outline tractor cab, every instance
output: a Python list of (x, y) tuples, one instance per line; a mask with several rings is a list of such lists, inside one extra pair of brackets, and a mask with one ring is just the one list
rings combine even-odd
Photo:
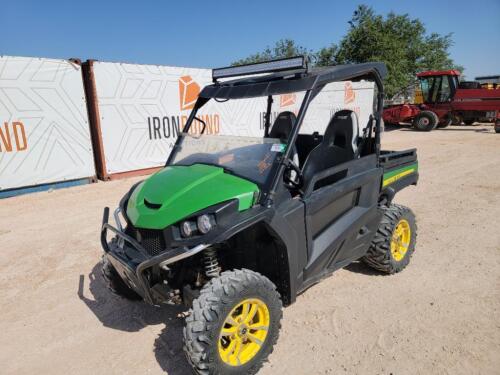
[(418, 84), (415, 94), (415, 104), (433, 104), (450, 102), (453, 98), (456, 91), (459, 86), (459, 80), (460, 72), (457, 70), (447, 70), (443, 71), (428, 71), (417, 74)]

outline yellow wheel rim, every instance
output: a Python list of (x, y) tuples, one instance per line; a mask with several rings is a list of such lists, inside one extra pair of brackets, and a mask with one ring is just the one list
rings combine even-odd
[(391, 254), (394, 260), (401, 261), (405, 256), (408, 250), (410, 244), (411, 238), (411, 231), (410, 226), (408, 221), (402, 218), (398, 223), (393, 233), (391, 243)]
[(218, 349), (220, 357), (224, 363), (233, 366), (240, 366), (250, 361), (261, 349), (267, 336), (270, 324), (270, 315), (267, 305), (259, 299), (252, 298), (244, 300), (235, 306), (226, 318), (221, 329), (218, 342)]

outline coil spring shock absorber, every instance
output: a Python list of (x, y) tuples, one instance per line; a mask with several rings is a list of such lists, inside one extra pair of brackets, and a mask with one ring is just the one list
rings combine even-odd
[(210, 278), (217, 277), (219, 276), (221, 270), (219, 266), (217, 257), (217, 253), (216, 249), (212, 248), (208, 248), (206, 249), (205, 249), (203, 254), (204, 258), (204, 261), (205, 275)]

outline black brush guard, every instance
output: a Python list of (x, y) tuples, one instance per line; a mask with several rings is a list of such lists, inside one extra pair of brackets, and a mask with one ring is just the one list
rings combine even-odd
[[(122, 231), (109, 224), (109, 207), (104, 207), (103, 218), (101, 232), (101, 244), (106, 255), (119, 275), (128, 286), (139, 294), (148, 304), (157, 305), (161, 303), (151, 292), (150, 284), (145, 271), (154, 266), (158, 265), (165, 266), (191, 256), (210, 246), (205, 244), (200, 244), (192, 248), (183, 247), (171, 249), (164, 252), (159, 255), (151, 256), (146, 249), (133, 238), (126, 234)], [(109, 243), (107, 239), (108, 230), (112, 232), (116, 235)]]

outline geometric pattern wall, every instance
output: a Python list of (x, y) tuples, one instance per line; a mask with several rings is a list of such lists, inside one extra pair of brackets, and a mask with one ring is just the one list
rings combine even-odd
[(0, 190), (82, 178), (94, 176), (95, 172), (87, 112), (80, 65), (65, 60), (1, 56), (0, 61)]
[[(100, 119), (100, 123), (106, 170), (108, 174), (118, 173), (160, 166), (164, 165), (177, 137), (191, 110), (197, 95), (193, 90), (199, 90), (211, 82), (211, 70), (190, 68), (103, 62), (94, 62), (93, 66)], [(262, 134), (259, 128), (260, 113), (266, 109), (265, 99), (233, 100), (223, 104), (211, 101), (200, 110), (200, 116), (205, 116), (219, 134), (232, 135), (243, 135)]]
[[(179, 132), (182, 128), (194, 104), (195, 98), (200, 89), (211, 82), (211, 70), (190, 68), (103, 62), (94, 62), (93, 67), (105, 164), (107, 174), (120, 173), (165, 165)], [(373, 102), (373, 83), (363, 82), (350, 83), (347, 91), (344, 82), (337, 82), (326, 86), (313, 102), (304, 123), (303, 132), (323, 131), (335, 111), (344, 108), (354, 109), (360, 117), (362, 127), (366, 125)], [(238, 100), (232, 100), (221, 103), (211, 100), (198, 113), (207, 123), (213, 125), (214, 134), (263, 137), (263, 118), (267, 105), (266, 97)], [(273, 118), (283, 111), (297, 112), (304, 96), (302, 92), (277, 98), (273, 101), (272, 114)]]

